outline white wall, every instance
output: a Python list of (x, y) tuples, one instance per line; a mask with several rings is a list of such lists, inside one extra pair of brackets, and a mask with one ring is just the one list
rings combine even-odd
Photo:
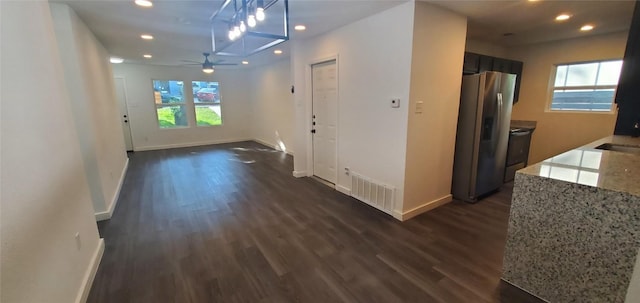
[[(338, 166), (338, 186), (344, 191), (350, 189), (350, 177), (344, 174), (345, 167), (373, 179), (396, 187), (396, 209), (401, 208), (403, 193), (407, 123), (407, 103), (409, 91), (414, 3), (408, 2), (312, 39), (294, 42), (292, 46), (292, 75), (296, 91), (294, 95), (295, 109), (294, 148), (296, 152), (294, 160), (294, 169), (297, 174), (312, 174), (310, 129), (311, 123), (310, 64), (338, 55)], [(400, 98), (402, 106), (397, 109), (391, 108), (390, 103), (392, 98)]]
[[(228, 70), (218, 69), (211, 75), (204, 74), (198, 66), (190, 67), (159, 66), (130, 64), (115, 64), (113, 68), (114, 76), (124, 78), (127, 98), (127, 103), (130, 120), (134, 150), (141, 150), (200, 145), (247, 140), (251, 140), (251, 110), (250, 93), (251, 87), (247, 80), (249, 73), (243, 70)], [(183, 80), (186, 88), (191, 88), (191, 81), (216, 81), (220, 83), (220, 90), (223, 126), (195, 127), (195, 114), (192, 106), (187, 107), (189, 120), (192, 128), (160, 129), (158, 124), (152, 84), (152, 80)], [(192, 98), (192, 93), (190, 89), (184, 89), (185, 99)]]
[(267, 144), (279, 150), (283, 149), (287, 152), (293, 154), (294, 120), (294, 112), (293, 99), (290, 89), (292, 83), (291, 78), (291, 67), (289, 58), (267, 65), (257, 67), (250, 72), (251, 88), (251, 108), (252, 112), (251, 125), (251, 137), (257, 141)]
[(627, 32), (613, 34), (594, 36), (548, 43), (530, 45), (509, 49), (510, 57), (524, 62), (524, 66), (519, 101), (513, 106), (512, 120), (532, 120), (537, 121), (537, 128), (533, 134), (529, 158), (529, 163), (535, 163), (550, 157), (609, 135), (613, 134), (616, 118), (616, 112), (610, 113), (551, 112), (547, 110), (551, 95), (550, 86), (555, 64), (623, 58), (626, 44)]
[(85, 171), (91, 192), (94, 209), (96, 214), (107, 213), (106, 218), (110, 217), (116, 202), (119, 187), (127, 159), (121, 127), (118, 106), (115, 95), (112, 73), (108, 53), (92, 33), (67, 4), (58, 4), (52, 3), (51, 10), (62, 61), (74, 119), (81, 148)]
[[(416, 2), (413, 38), (413, 52), (411, 70), (411, 82), (407, 140), (403, 216), (412, 216), (451, 200), (451, 185), (458, 112), (462, 77), (461, 73), (465, 48), (466, 28), (466, 17), (459, 15), (424, 2)], [(423, 102), (423, 109), (421, 113), (416, 112), (416, 104), (419, 100)]]
[[(1, 1), (0, 5), (1, 17), (1, 76), (2, 80), (1, 101), (1, 185), (0, 226), (2, 242), (0, 268), (2, 279), (0, 290), (0, 301), (7, 303), (30, 302), (73, 302), (80, 298), (90, 265), (101, 247), (91, 204), (91, 197), (83, 166), (82, 158), (65, 84), (63, 71), (53, 30), (53, 24), (47, 2), (35, 2)], [(80, 237), (79, 243), (74, 237), (77, 231)]]

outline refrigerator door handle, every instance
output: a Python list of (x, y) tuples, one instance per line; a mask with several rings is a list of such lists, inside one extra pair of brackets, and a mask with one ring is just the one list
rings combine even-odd
[[(503, 117), (502, 118), (503, 110), (503, 94), (499, 91), (496, 96), (497, 98), (498, 114), (497, 125), (496, 129), (499, 130), (501, 129)], [(497, 140), (494, 146), (494, 156), (497, 152), (498, 144)], [(499, 137), (499, 135), (495, 137)]]
[(501, 126), (502, 124), (502, 119), (503, 101), (503, 97), (502, 93), (497, 93), (497, 97), (498, 113), (498, 126)]

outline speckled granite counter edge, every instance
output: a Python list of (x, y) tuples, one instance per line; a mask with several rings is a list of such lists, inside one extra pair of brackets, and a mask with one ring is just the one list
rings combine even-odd
[(504, 262), (503, 279), (537, 296), (554, 303), (571, 302), (623, 302), (631, 277), (640, 242), (640, 197), (624, 193), (531, 175), (516, 173)]

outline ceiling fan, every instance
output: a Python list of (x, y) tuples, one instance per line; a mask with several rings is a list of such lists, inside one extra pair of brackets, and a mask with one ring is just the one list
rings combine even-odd
[(214, 71), (214, 66), (229, 66), (238, 65), (235, 63), (223, 63), (224, 60), (218, 60), (211, 62), (208, 57), (210, 56), (210, 53), (203, 53), (203, 54), (205, 58), (204, 62), (200, 62), (189, 60), (181, 60), (184, 62), (191, 62), (193, 63), (183, 64), (186, 65), (201, 65), (202, 67), (202, 71), (206, 73), (213, 73)]

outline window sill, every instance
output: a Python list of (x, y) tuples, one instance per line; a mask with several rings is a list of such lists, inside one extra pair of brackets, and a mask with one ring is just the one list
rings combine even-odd
[(163, 130), (174, 130), (187, 129), (192, 127), (189, 126), (177, 126), (173, 127), (168, 127), (166, 128), (158, 127), (158, 129)]
[(615, 115), (616, 111), (615, 110), (605, 111), (589, 111), (569, 110), (555, 110), (547, 109), (546, 108), (545, 113), (560, 114), (587, 114), (608, 115)]

